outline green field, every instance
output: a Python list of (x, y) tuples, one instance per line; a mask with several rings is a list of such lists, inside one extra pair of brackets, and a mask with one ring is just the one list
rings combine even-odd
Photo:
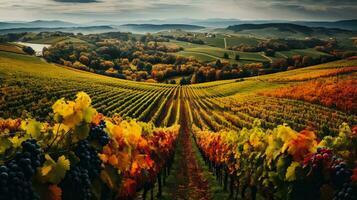
[(30, 43), (43, 44), (48, 44), (63, 43), (67, 42), (78, 43), (88, 43), (84, 41), (77, 38), (72, 37), (68, 37), (56, 36), (57, 37), (53, 37), (38, 39), (28, 41), (26, 41)]
[(315, 50), (316, 49), (295, 49), (297, 50), (282, 51), (276, 52), (276, 57), (289, 58), (290, 58), (295, 55), (308, 56), (312, 57), (313, 58), (319, 58), (321, 56), (328, 56), (329, 54)]
[[(46, 116), (55, 100), (64, 97), (72, 98), (78, 91), (84, 91), (91, 95), (93, 100), (93, 105), (101, 112), (108, 115), (112, 113), (119, 113), (123, 116), (129, 116), (145, 120), (151, 120), (156, 123), (160, 124), (159, 120), (163, 119), (167, 116), (176, 115), (176, 113), (165, 113), (161, 111), (166, 107), (159, 107), (158, 104), (166, 104), (171, 98), (175, 91), (176, 87), (172, 85), (134, 82), (109, 77), (65, 67), (48, 63), (36, 57), (4, 52), (0, 52), (0, 82), (3, 96), (0, 99), (0, 117), (20, 117), (23, 113), (27, 111), (39, 118)], [(172, 118), (167, 117), (168, 123), (173, 123)]]
[[(229, 34), (215, 34), (215, 37), (207, 37), (203, 35), (198, 35), (198, 38), (203, 40), (207, 45), (217, 47), (223, 48), (227, 47), (227, 48), (235, 46), (243, 45), (256, 46), (262, 40), (253, 37), (245, 36), (241, 36)], [(226, 40), (226, 45), (228, 46), (225, 46), (225, 41), (223, 40)]]
[[(177, 89), (175, 85), (144, 83), (133, 82), (109, 77), (82, 71), (47, 63), (36, 57), (4, 52), (0, 52), (0, 63), (1, 87), (9, 91), (2, 99), (2, 116), (7, 116), (11, 110), (12, 115), (20, 115), (23, 110), (34, 111), (32, 107), (34, 101), (38, 102), (47, 101), (44, 105), (40, 104), (36, 107), (39, 112), (46, 107), (55, 99), (64, 95), (71, 96), (78, 91), (85, 91), (93, 95), (94, 105), (102, 112), (106, 114), (116, 112), (121, 112), (127, 116), (135, 116), (138, 112), (124, 107), (115, 99), (129, 100), (128, 94), (132, 94), (133, 100), (130, 101), (133, 106), (139, 106), (141, 101), (139, 96), (149, 95), (145, 98), (155, 99), (152, 104), (163, 102), (168, 102), (173, 92)], [(270, 87), (275, 87), (284, 84), (273, 80), (279, 80), (290, 77), (307, 75), (341, 67), (357, 66), (356, 60), (343, 60), (325, 64), (263, 76), (248, 78), (242, 82), (237, 82), (233, 80), (218, 81), (192, 85), (193, 89), (206, 88), (205, 94), (214, 91), (221, 96), (234, 95), (232, 94), (252, 92)], [(29, 93), (38, 94), (31, 97), (22, 99), (22, 96)], [(150, 116), (154, 115), (154, 111), (147, 114), (140, 117), (146, 119)], [(145, 110), (150, 110), (151, 107), (142, 106), (139, 110), (141, 112)], [(42, 93), (52, 94), (48, 96), (41, 96)], [(204, 55), (202, 59), (207, 59), (210, 57)], [(107, 101), (101, 102), (101, 99), (110, 99)], [(5, 108), (10, 108), (12, 109), (5, 112)], [(11, 106), (15, 101), (17, 106)], [(158, 94), (151, 97), (149, 94), (154, 94)], [(198, 55), (202, 55), (195, 52)]]
[[(188, 42), (176, 41), (171, 41), (168, 43), (164, 44), (168, 45), (172, 44), (180, 46), (184, 48), (184, 50), (174, 54), (179, 55), (186, 57), (193, 57), (202, 62), (211, 62), (215, 61), (219, 59), (226, 61), (232, 64), (237, 63), (246, 64), (244, 63), (261, 62), (268, 62), (270, 61), (259, 53), (253, 53), (228, 50), (221, 48), (204, 45), (193, 44)], [(235, 60), (235, 56), (237, 53), (240, 57), (240, 60), (238, 61)], [(227, 53), (229, 55), (229, 59), (224, 59), (224, 53)]]
[(9, 44), (11, 43), (7, 43), (3, 44), (0, 44), (0, 51), (11, 52), (21, 54), (25, 54), (25, 53), (19, 45)]

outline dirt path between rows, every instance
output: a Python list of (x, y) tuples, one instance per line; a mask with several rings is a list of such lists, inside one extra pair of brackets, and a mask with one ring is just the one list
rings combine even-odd
[(177, 158), (175, 160), (177, 167), (177, 173), (173, 174), (177, 180), (177, 188), (170, 188), (172, 193), (171, 195), (173, 199), (182, 200), (207, 200), (212, 199), (212, 195), (210, 194), (210, 190), (208, 180), (205, 179), (202, 168), (198, 163), (197, 158), (194, 151), (192, 141), (190, 135), (190, 127), (187, 117), (188, 116), (187, 111), (183, 102), (181, 102), (180, 109), (181, 110), (180, 123), (181, 127), (180, 134), (178, 141), (178, 146), (176, 154)]

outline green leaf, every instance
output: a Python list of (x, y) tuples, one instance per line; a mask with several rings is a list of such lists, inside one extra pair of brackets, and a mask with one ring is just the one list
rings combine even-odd
[(94, 108), (90, 107), (88, 107), (88, 108), (84, 110), (83, 114), (83, 118), (86, 123), (90, 123), (91, 122), (94, 115), (95, 115), (96, 111)]
[(286, 170), (289, 164), (287, 161), (287, 159), (285, 157), (281, 156), (277, 161), (276, 168), (277, 166), (277, 172), (280, 178), (283, 179), (285, 178)]
[(77, 140), (81, 140), (87, 138), (89, 134), (90, 129), (88, 124), (84, 124), (84, 123), (80, 125), (75, 127), (74, 133), (75, 137)]
[(0, 137), (0, 154), (4, 154), (6, 151), (7, 150), (12, 147), (12, 143), (11, 142), (8, 138), (2, 137)]
[(70, 161), (63, 155), (58, 158), (56, 163), (50, 156), (51, 155), (46, 154), (45, 157), (46, 160), (43, 166), (40, 170), (40, 175), (42, 176), (42, 180), (49, 183), (58, 184), (64, 177), (66, 173), (70, 168)]
[(27, 137), (23, 137), (15, 136), (11, 138), (8, 139), (11, 141), (13, 147), (16, 148), (20, 147), (23, 141), (27, 140), (29, 138)]
[(296, 162), (292, 162), (292, 163), (287, 169), (287, 171), (285, 177), (286, 181), (290, 181), (289, 182), (296, 180), (296, 170), (299, 166), (300, 168), (300, 163)]

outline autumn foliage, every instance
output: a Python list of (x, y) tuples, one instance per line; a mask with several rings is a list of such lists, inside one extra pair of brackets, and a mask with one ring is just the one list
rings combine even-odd
[(357, 80), (341, 80), (335, 78), (329, 79), (312, 81), (287, 87), (276, 89), (276, 90), (263, 93), (264, 95), (268, 96), (293, 99), (307, 101), (307, 102), (320, 104), (328, 107), (332, 107), (348, 112), (356, 114), (357, 112)]
[[(23, 146), (24, 141), (38, 141), (40, 150), (41, 162), (34, 177), (29, 182), (44, 200), (73, 199), (68, 197), (68, 188), (65, 184), (71, 180), (71, 172), (76, 169), (85, 158), (98, 159), (99, 166), (86, 163), (87, 167), (100, 170), (96, 173), (89, 174), (97, 179), (87, 179), (89, 186), (96, 183), (96, 188), (91, 191), (91, 195), (100, 194), (105, 192), (117, 199), (131, 199), (135, 197), (137, 191), (153, 186), (157, 180), (158, 175), (167, 165), (172, 158), (174, 149), (180, 126), (176, 125), (166, 128), (162, 127), (157, 128), (152, 124), (129, 119), (125, 120), (117, 115), (106, 117), (98, 112), (92, 107), (90, 96), (83, 92), (79, 92), (74, 101), (69, 101), (63, 98), (56, 101), (53, 105), (53, 121), (47, 122), (40, 122), (33, 119), (0, 119), (0, 165), (4, 169), (3, 162), (5, 157), (13, 158), (9, 155)], [(89, 148), (88, 152), (81, 150), (87, 154), (86, 158), (80, 156), (78, 147), (84, 143)], [(94, 139), (94, 131), (101, 131), (101, 139)], [(83, 173), (89, 178), (86, 168)], [(102, 191), (105, 186), (111, 190)]]
[[(266, 199), (333, 199), (331, 198), (322, 198), (321, 194), (324, 187), (328, 187), (337, 194), (341, 186), (345, 182), (356, 181), (357, 173), (355, 159), (357, 154), (356, 147), (357, 138), (352, 127), (352, 129), (345, 123), (340, 126), (339, 134), (335, 137), (329, 136), (319, 139), (313, 131), (309, 130), (304, 130), (299, 132), (295, 131), (286, 125), (280, 125), (273, 129), (266, 130), (260, 127), (260, 122), (256, 120), (252, 128), (248, 129), (244, 128), (238, 131), (230, 130), (222, 130), (218, 132), (203, 130), (193, 126), (193, 132), (195, 139), (204, 158), (208, 162), (210, 166), (214, 166), (217, 174), (223, 169), (241, 187), (251, 187), (253, 191), (259, 190), (259, 193)], [(341, 172), (337, 172), (341, 167), (335, 168), (336, 163), (341, 163), (346, 173), (342, 178), (337, 180), (336, 177), (341, 178)], [(301, 191), (311, 191), (307, 193)]]

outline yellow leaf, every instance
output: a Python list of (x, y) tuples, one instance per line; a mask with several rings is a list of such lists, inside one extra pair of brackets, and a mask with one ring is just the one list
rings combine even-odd
[(42, 124), (41, 123), (36, 121), (36, 120), (31, 119), (28, 121), (23, 121), (21, 125), (21, 128), (26, 131), (26, 133), (30, 135), (31, 137), (36, 139), (40, 137), (41, 135)]
[(45, 166), (41, 168), (41, 174), (42, 176), (46, 176), (52, 169), (52, 166), (48, 165), (49, 166)]
[(286, 181), (290, 181), (288, 182), (296, 180), (296, 168), (300, 167), (300, 164), (297, 162), (292, 162), (290, 166), (287, 169), (287, 171), (285, 177)]
[(21, 146), (22, 142), (26, 140), (27, 139), (29, 138), (25, 136), (20, 138), (18, 137), (20, 136), (15, 136), (11, 138), (8, 139), (11, 141), (13, 147), (17, 148)]
[(45, 182), (54, 183), (52, 184), (57, 184), (64, 178), (66, 171), (68, 171), (70, 168), (70, 161), (63, 155), (58, 158), (56, 163), (50, 156), (51, 155), (46, 154), (45, 157), (46, 160), (43, 166), (40, 170), (42, 178)]
[(76, 95), (77, 97), (75, 101), (76, 103), (75, 108), (76, 106), (76, 110), (83, 110), (89, 107), (91, 103), (91, 99), (90, 99), (89, 95), (84, 92), (80, 92)]

